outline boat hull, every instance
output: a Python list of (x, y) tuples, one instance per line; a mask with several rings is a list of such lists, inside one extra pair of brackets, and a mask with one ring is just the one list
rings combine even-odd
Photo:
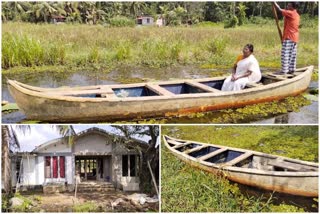
[(289, 79), (281, 82), (254, 88), (245, 89), (241, 91), (233, 92), (206, 93), (198, 94), (186, 94), (167, 96), (158, 96), (130, 98), (121, 98), (105, 99), (99, 98), (93, 99), (74, 97), (51, 96), (35, 91), (31, 92), (15, 84), (9, 84), (9, 91), (16, 101), (17, 105), (25, 114), (28, 119), (53, 122), (88, 122), (109, 121), (122, 120), (169, 116), (179, 116), (197, 112), (203, 112), (229, 108), (241, 107), (258, 103), (280, 100), (290, 96), (298, 95), (307, 89), (311, 79), (312, 69), (308, 69), (304, 75), (300, 75), (295, 78)]
[(279, 192), (282, 193), (307, 197), (318, 197), (318, 172), (279, 172), (265, 171), (250, 169), (245, 169), (237, 167), (230, 166), (222, 167), (217, 166), (207, 165), (202, 162), (183, 153), (180, 153), (173, 149), (169, 145), (164, 138), (164, 142), (166, 146), (176, 157), (185, 162), (193, 167), (224, 177), (234, 182), (249, 186), (255, 187), (266, 190)]

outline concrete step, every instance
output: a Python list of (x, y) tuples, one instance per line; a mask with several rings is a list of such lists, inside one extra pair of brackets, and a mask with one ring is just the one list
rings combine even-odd
[(100, 183), (90, 182), (83, 182), (78, 185), (78, 191), (81, 192), (105, 192), (114, 191), (115, 189), (114, 185), (112, 183), (98, 182)]

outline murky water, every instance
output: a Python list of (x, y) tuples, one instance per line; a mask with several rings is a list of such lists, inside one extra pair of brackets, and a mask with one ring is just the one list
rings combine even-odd
[[(33, 73), (35, 72), (7, 75), (3, 75), (2, 92), (2, 99), (11, 102), (15, 102), (11, 95), (9, 94), (7, 86), (5, 82), (6, 79), (14, 79), (23, 83), (35, 86), (44, 87), (78, 86), (105, 84), (125, 83), (151, 81), (162, 80), (166, 80), (200, 78), (215, 76), (215, 73), (223, 71), (220, 69), (200, 69), (194, 66), (179, 66), (181, 67), (163, 68), (155, 68), (131, 67), (120, 67), (109, 72), (91, 71), (83, 71), (74, 73), (70, 72), (63, 72), (59, 73), (55, 72), (45, 72)], [(318, 124), (318, 101), (313, 101), (311, 105), (302, 107), (298, 113), (294, 112), (274, 117), (273, 115), (268, 118), (258, 118), (254, 121), (248, 120), (244, 122), (248, 123), (253, 122), (253, 123), (270, 124), (279, 123), (302, 124)], [(220, 113), (218, 112), (214, 112), (201, 117), (192, 118), (186, 117), (172, 118), (166, 119), (166, 123), (211, 123), (213, 118), (219, 117)], [(26, 119), (24, 114), (20, 111), (7, 114), (2, 114), (2, 123), (18, 123), (22, 122)], [(317, 82), (312, 82), (310, 85), (311, 88), (317, 88), (318, 86)], [(229, 72), (226, 68), (224, 72)]]

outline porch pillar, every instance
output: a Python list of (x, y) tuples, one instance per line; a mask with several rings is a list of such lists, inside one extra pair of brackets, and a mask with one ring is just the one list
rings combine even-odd
[(87, 159), (84, 159), (84, 164), (85, 176), (85, 180), (87, 180)]

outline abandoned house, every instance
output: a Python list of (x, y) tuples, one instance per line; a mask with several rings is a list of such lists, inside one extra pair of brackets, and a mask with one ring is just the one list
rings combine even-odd
[(145, 16), (138, 16), (136, 19), (137, 26), (138, 25), (147, 26), (154, 25), (154, 18), (151, 16), (143, 15)]
[(120, 142), (121, 137), (107, 132), (98, 128), (91, 128), (77, 134), (74, 138), (73, 144), (68, 143), (68, 138), (61, 138), (49, 141), (37, 147), (31, 152), (18, 153), (12, 164), (13, 175), (12, 178), (13, 186), (17, 186), (20, 188), (44, 187), (47, 185), (58, 185), (65, 186), (69, 189), (74, 189), (76, 175), (80, 175), (81, 183), (90, 182), (110, 184), (117, 188), (127, 191), (139, 191), (139, 179), (138, 174), (140, 159), (137, 151)]

